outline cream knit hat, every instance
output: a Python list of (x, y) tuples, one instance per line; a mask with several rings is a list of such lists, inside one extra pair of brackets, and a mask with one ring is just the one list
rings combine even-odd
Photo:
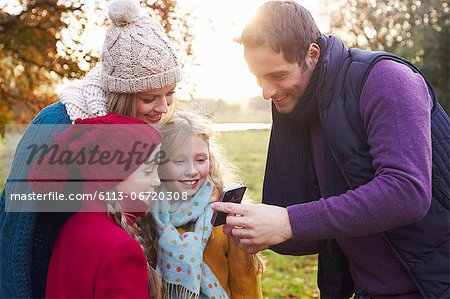
[(108, 14), (112, 23), (106, 35), (101, 58), (102, 64), (101, 83), (104, 91), (123, 93), (137, 93), (143, 91), (157, 89), (179, 82), (182, 78), (176, 55), (161, 25), (151, 17), (142, 13), (142, 9), (137, 0), (115, 0), (108, 6)]

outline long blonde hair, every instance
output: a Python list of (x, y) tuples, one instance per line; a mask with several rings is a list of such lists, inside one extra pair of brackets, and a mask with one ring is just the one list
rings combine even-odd
[[(137, 93), (124, 93), (108, 92), (107, 95), (108, 109), (107, 107), (108, 112), (119, 114), (132, 117), (136, 117), (137, 107)], [(162, 116), (160, 123), (164, 123), (168, 122), (171, 118), (173, 114), (177, 109), (178, 106), (178, 102), (175, 98), (172, 104), (168, 108), (168, 112)]]
[(147, 213), (140, 217), (134, 222), (131, 223), (127, 221), (126, 213), (123, 212), (120, 203), (115, 201), (107, 203), (107, 209), (108, 213), (115, 223), (122, 228), (140, 244), (144, 252), (147, 262), (149, 293), (150, 297), (158, 299), (162, 298), (163, 290), (163, 286), (161, 278), (158, 275), (155, 270), (156, 266), (157, 253), (156, 246), (158, 239), (158, 235), (156, 229), (155, 230), (156, 225), (153, 218)]
[[(164, 137), (161, 148), (161, 151), (166, 154), (166, 158), (170, 158), (180, 148), (187, 138), (192, 138), (192, 136), (199, 136), (207, 143), (209, 154), (209, 176), (219, 193), (223, 190), (224, 186), (230, 184), (238, 182), (239, 178), (236, 167), (226, 159), (223, 149), (217, 140), (218, 136), (214, 133), (212, 120), (204, 115), (200, 109), (193, 106), (184, 105), (178, 107), (178, 111), (173, 114), (171, 119), (165, 124), (156, 125)], [(255, 265), (257, 272), (262, 273), (264, 270), (264, 264), (259, 254), (251, 254), (252, 261), (248, 266), (249, 268)]]

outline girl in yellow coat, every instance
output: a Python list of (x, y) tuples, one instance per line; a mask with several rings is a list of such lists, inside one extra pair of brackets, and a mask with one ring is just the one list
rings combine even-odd
[(217, 200), (224, 185), (222, 175), (224, 168), (212, 141), (212, 123), (198, 114), (185, 111), (174, 113), (171, 122), (159, 127), (164, 136), (162, 151), (165, 155), (160, 166), (160, 174), (163, 184), (161, 189), (164, 200), (155, 201), (153, 214), (159, 231), (157, 270), (165, 285), (165, 298), (261, 298), (260, 269), (262, 268), (258, 258), (239, 250), (222, 231), (222, 227), (212, 227), (211, 220), (213, 214), (211, 203)]

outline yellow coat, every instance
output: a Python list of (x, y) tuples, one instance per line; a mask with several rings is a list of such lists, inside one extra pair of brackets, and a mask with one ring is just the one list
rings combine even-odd
[[(257, 270), (256, 262), (250, 255), (236, 247), (231, 239), (223, 233), (221, 225), (213, 228), (212, 232), (205, 249), (203, 258), (205, 263), (209, 266), (217, 278), (224, 290), (228, 293), (229, 297), (235, 299), (244, 298), (253, 299), (262, 298), (262, 293), (260, 275)], [(179, 226), (178, 230), (181, 235), (187, 230)]]

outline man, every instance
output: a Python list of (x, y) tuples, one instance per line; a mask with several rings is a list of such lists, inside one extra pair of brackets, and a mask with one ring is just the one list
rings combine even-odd
[(300, 255), (319, 253), (318, 285), (324, 298), (349, 298), (354, 292), (357, 298), (381, 297), (398, 298), (436, 298), (447, 297), (449, 293), (449, 118), (440, 105), (432, 88), (416, 68), (403, 59), (389, 53), (363, 51), (358, 49), (347, 50), (339, 39), (322, 35), (308, 11), (294, 1), (271, 1), (261, 6), (254, 20), (247, 24), (241, 36), (246, 62), (262, 89), (264, 99), (272, 101), (273, 126), (271, 132), (263, 190), (263, 205), (215, 203), (212, 208), (229, 214), (224, 229), (241, 248), (249, 252), (256, 252), (268, 248), (283, 254)]

